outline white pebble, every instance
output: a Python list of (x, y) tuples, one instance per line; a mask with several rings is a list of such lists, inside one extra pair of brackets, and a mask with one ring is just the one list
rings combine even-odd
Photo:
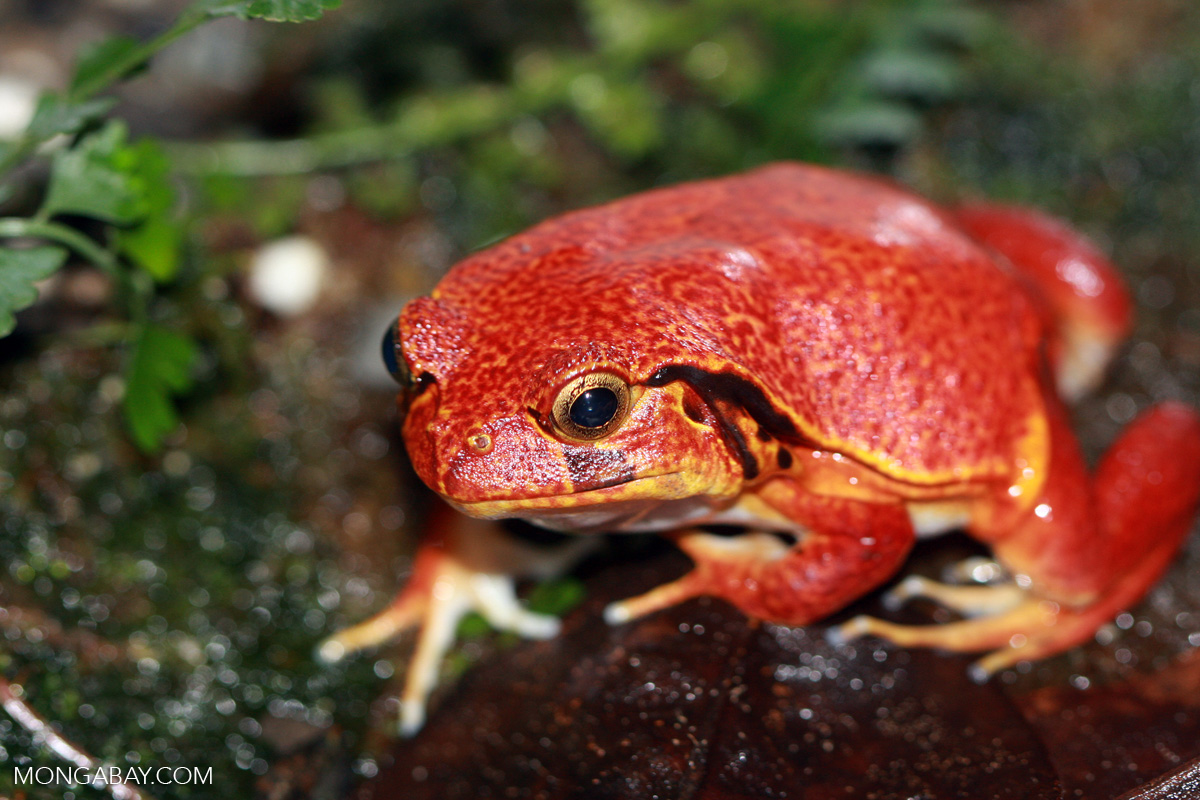
[(32, 118), (35, 111), (39, 89), (32, 82), (10, 75), (0, 75), (0, 139), (14, 139), (22, 133)]
[(329, 267), (328, 255), (321, 246), (309, 237), (293, 236), (277, 240), (264, 245), (255, 253), (250, 269), (248, 289), (253, 299), (266, 309), (280, 316), (296, 316), (310, 309), (317, 299)]

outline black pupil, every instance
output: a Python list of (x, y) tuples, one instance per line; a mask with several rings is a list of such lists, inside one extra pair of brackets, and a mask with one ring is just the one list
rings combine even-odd
[(569, 411), (570, 420), (582, 428), (598, 428), (609, 422), (617, 413), (619, 402), (617, 395), (610, 389), (603, 387), (597, 387), (586, 390), (573, 401)]

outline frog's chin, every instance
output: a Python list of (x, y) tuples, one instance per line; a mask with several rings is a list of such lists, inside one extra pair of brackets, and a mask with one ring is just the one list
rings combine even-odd
[(618, 485), (569, 494), (461, 503), (450, 501), (457, 509), (473, 517), (490, 518), (518, 518), (549, 529), (575, 533), (607, 531), (657, 531), (675, 529), (688, 524), (699, 524), (713, 517), (716, 510), (727, 503), (717, 496), (688, 486), (682, 475), (676, 474), (635, 479)]

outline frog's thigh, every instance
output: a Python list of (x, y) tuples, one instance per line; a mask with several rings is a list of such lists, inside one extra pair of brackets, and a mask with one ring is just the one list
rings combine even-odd
[(990, 544), (998, 560), (1036, 595), (1076, 608), (1117, 601), (1120, 608), (1137, 601), (1153, 582), (1187, 535), (1200, 493), (1200, 418), (1194, 410), (1175, 403), (1156, 406), (1128, 426), (1102, 459), (1094, 475), (1089, 474), (1068, 424), (1065, 409), (1055, 400), (1047, 408), (1052, 455), (1047, 480), (1039, 497), (1018, 515), (1005, 514), (1000, 503), (992, 527), (982, 526), (972, 532)]
[(605, 613), (610, 622), (624, 621), (703, 594), (724, 598), (752, 617), (788, 624), (806, 624), (832, 613), (887, 580), (900, 566), (912, 545), (913, 531), (907, 512), (901, 503), (866, 503), (862, 501), (804, 495), (782, 487), (764, 500), (807, 532), (792, 544), (771, 533), (750, 533), (728, 538), (695, 530), (675, 534), (677, 544), (696, 562), (693, 570), (683, 577), (641, 596), (611, 605)]
[(1097, 386), (1117, 346), (1127, 333), (1130, 317), (1130, 302), (1119, 272), (1087, 239), (1062, 223), (1033, 210), (992, 204), (973, 204), (953, 210), (959, 222), (974, 238), (1006, 256), (1019, 273), (1036, 288), (1051, 314), (1052, 326), (1048, 351), (1060, 395), (1073, 401)]

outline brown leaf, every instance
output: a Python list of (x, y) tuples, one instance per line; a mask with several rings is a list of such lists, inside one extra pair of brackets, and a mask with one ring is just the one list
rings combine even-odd
[(600, 618), (603, 602), (654, 586), (686, 567), (681, 557), (672, 554), (631, 570), (628, 565), (610, 568), (589, 583), (589, 602), (567, 619), (563, 635), (551, 641), (521, 644), (473, 670), (414, 740), (395, 744), (392, 764), (357, 792), (360, 800), (501, 796), (619, 798), (930, 797), (1060, 798), (1055, 771), (1035, 732), (998, 685), (977, 686), (966, 678), (966, 659), (877, 647), (832, 648), (819, 630), (755, 625), (726, 603), (701, 599), (620, 627), (609, 627)]
[(1192, 800), (1200, 796), (1200, 757), (1154, 780), (1141, 787), (1121, 796), (1118, 800)]
[[(1111, 798), (1200, 755), (1200, 651), (1190, 651), (1166, 668), (1150, 674), (1084, 691), (1061, 686), (1041, 688), (1017, 699), (1018, 703), (1039, 731), (1061, 776), (1068, 797)], [(1137, 797), (1166, 797), (1158, 794), (1133, 795)], [(1200, 780), (1194, 765), (1191, 780)], [(1200, 797), (1200, 793), (1176, 797)]]

